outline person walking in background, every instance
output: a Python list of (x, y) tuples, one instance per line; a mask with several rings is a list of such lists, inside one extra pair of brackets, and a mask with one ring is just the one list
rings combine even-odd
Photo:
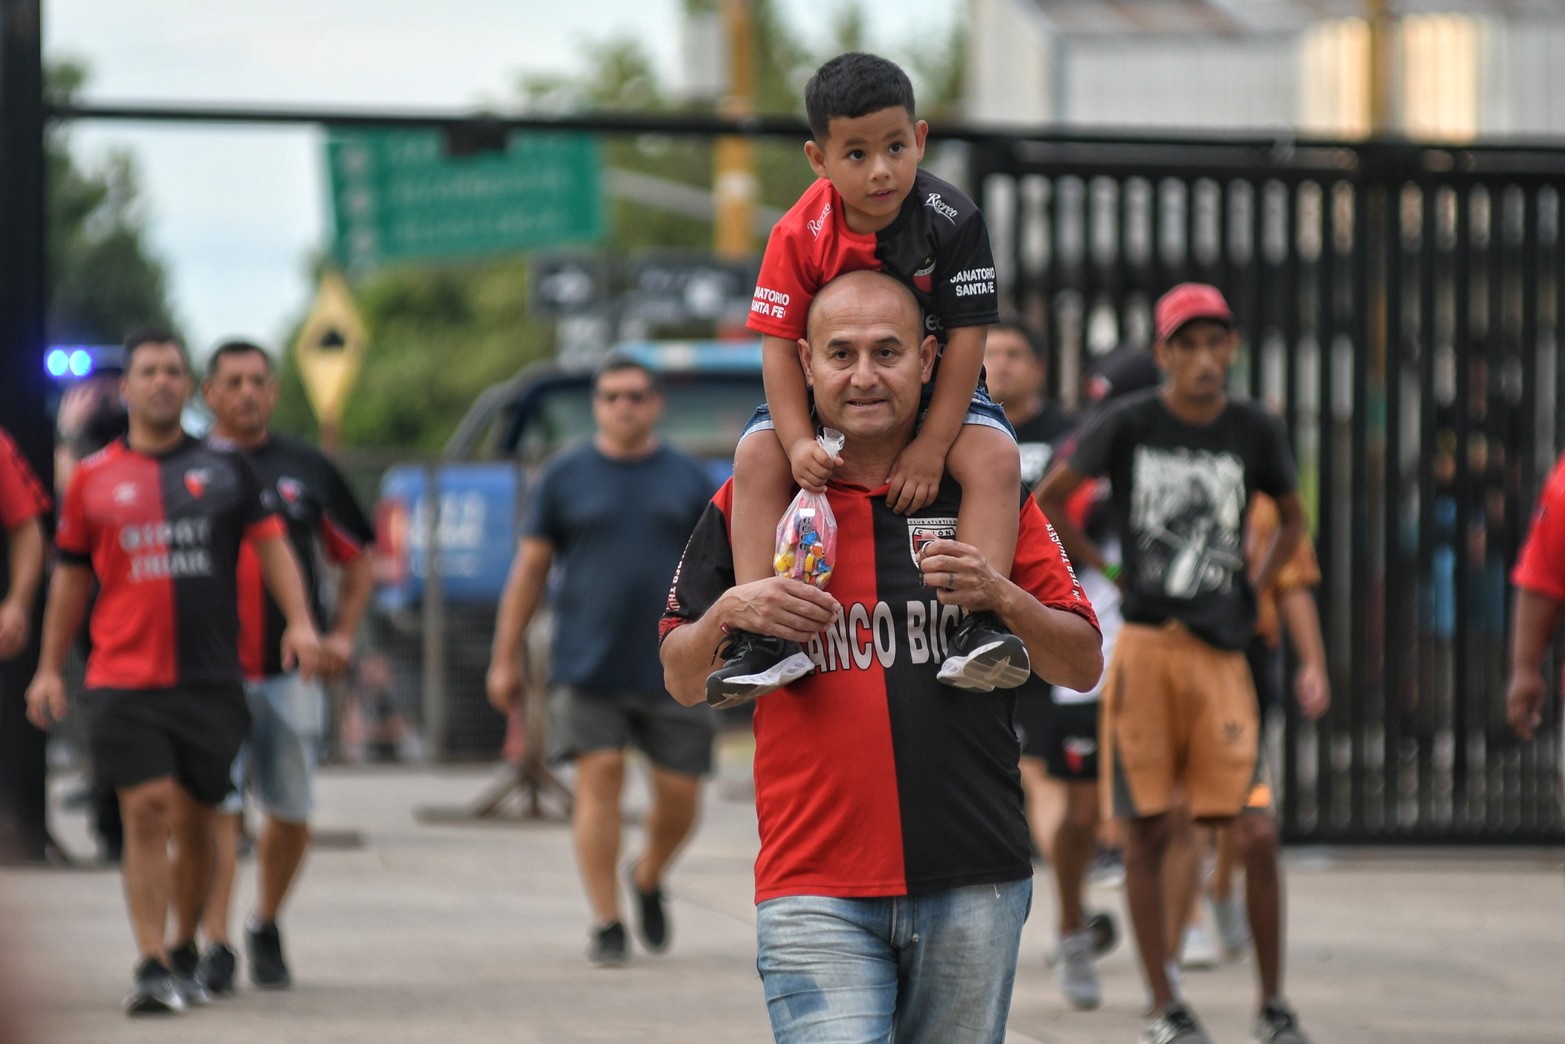
[(990, 396), (1004, 411), (1006, 418), (1016, 433), (1019, 451), (1022, 484), (1031, 490), (1046, 472), (1056, 443), (1076, 426), (1076, 417), (1047, 395), (1045, 384), (1048, 374), (1047, 352), (1041, 336), (1023, 317), (1015, 313), (1005, 313), (989, 327), (983, 357), (985, 380)]
[[(1066, 461), (1046, 478), (1038, 496), (1074, 561), (1102, 570), (1109, 562), (1064, 510), (1070, 495), (1090, 477), (1109, 475), (1115, 507), (1124, 526), (1122, 627), (1105, 682), (1101, 726), (1104, 799), (1126, 823), (1126, 898), (1153, 1007), (1143, 1039), (1154, 1044), (1198, 1044), (1208, 1039), (1190, 1010), (1175, 994), (1166, 960), (1169, 911), (1162, 865), (1182, 799), (1199, 822), (1223, 823), (1240, 814), (1261, 770), (1256, 699), (1245, 650), (1255, 631), (1254, 589), (1269, 587), (1304, 532), (1293, 458), (1280, 420), (1256, 404), (1228, 398), (1225, 379), (1240, 347), (1231, 310), (1218, 289), (1204, 284), (1181, 284), (1162, 296), (1155, 306), (1156, 356), (1169, 377), (1160, 387), (1123, 398), (1084, 433)], [(1281, 517), (1277, 535), (1251, 576), (1244, 556), (1243, 527), (1249, 498), (1257, 489), (1274, 497)], [(1295, 1017), (1281, 996), (1262, 992), (1255, 1033), (1262, 1041), (1299, 1041)]]
[(51, 845), (46, 824), (46, 759), (41, 736), (27, 725), (25, 700), (21, 697), (25, 680), (35, 666), (26, 656), (32, 636), (34, 614), (48, 550), (43, 518), (52, 505), (46, 490), (5, 429), (0, 429), (0, 528), (4, 533), (5, 552), (0, 561), (0, 665), (0, 689), (5, 711), (0, 716), (0, 861), (43, 862), (49, 858)]
[[(119, 795), (126, 831), (121, 875), (140, 961), (125, 1009), (132, 1015), (176, 1012), (207, 997), (196, 978), (195, 932), (212, 880), (216, 808), (229, 789), (229, 771), (249, 724), (238, 651), (237, 572), (241, 541), (253, 541), (270, 588), (288, 619), (280, 641), (282, 658), (308, 676), (314, 673), (319, 647), (302, 581), (269, 496), (241, 455), (209, 448), (183, 431), (180, 417), (192, 383), (184, 348), (170, 333), (149, 330), (126, 341), (121, 391), (130, 419), (127, 435), (78, 465), (65, 494), (57, 535), (60, 559), (50, 584), (39, 667), (27, 693), (29, 718), (43, 729), (61, 720), (69, 707), (61, 670), (71, 640), (86, 614), (89, 583), (96, 576), (101, 590), (91, 614), (92, 647), (85, 684), (102, 698), (90, 729), (95, 770)], [(164, 937), (172, 906), (174, 943)]]
[[(273, 494), (303, 576), (313, 615), (322, 627), (318, 679), (306, 679), (282, 662), (279, 640), (286, 622), (282, 611), (263, 586), (259, 559), (248, 544), (241, 550), (238, 580), (241, 660), (251, 717), (249, 736), (234, 764), (234, 792), (219, 831), (217, 873), (201, 926), (208, 945), (201, 956), (200, 980), (214, 995), (233, 993), (237, 956), (229, 940), (229, 918), (246, 783), (252, 787), (265, 816), (256, 844), (257, 897), (244, 927), (250, 980), (258, 987), (278, 990), (292, 984), (277, 921), (302, 865), (308, 846), (315, 777), (328, 712), (322, 683), (342, 676), (350, 663), (357, 627), (372, 590), (369, 548), (374, 531), (337, 468), (317, 449), (270, 431), (270, 418), (278, 400), (275, 374), (265, 350), (247, 341), (228, 341), (213, 350), (201, 391), (214, 419), (208, 443), (243, 452), (263, 484)], [(328, 600), (328, 565), (337, 566), (336, 598)]]
[(651, 801), (642, 851), (626, 868), (641, 942), (652, 953), (669, 946), (670, 930), (663, 887), (666, 872), (693, 830), (698, 814), (701, 778), (712, 769), (715, 726), (710, 708), (680, 708), (667, 698), (658, 661), (657, 626), (672, 572), (714, 485), (700, 463), (665, 444), (656, 433), (664, 400), (653, 372), (629, 358), (610, 356), (598, 367), (593, 386), (594, 437), (552, 459), (532, 492), (515, 560), (501, 596), (486, 684), (489, 700), (507, 714), (523, 694), (523, 636), (543, 599), (552, 568), (557, 567), (551, 668), (551, 755), (574, 763), (573, 835), (577, 859), (592, 916), (588, 958), (596, 966), (622, 966), (629, 957), (616, 874), (622, 835), (621, 804), (628, 747), (639, 747), (651, 762)]
[(52, 505), (48, 494), (6, 431), (0, 427), (0, 528), (4, 529), (6, 541), (6, 572), (4, 585), (0, 585), (0, 660), (8, 660), (18, 655), (26, 645), (32, 633), (32, 612), (42, 579), (47, 547), (42, 518)]
[(938, 673), (961, 611), (992, 611), (1028, 645), (1032, 667), (1045, 680), (1088, 689), (1101, 673), (1100, 634), (1062, 551), (1034, 503), (1018, 496), (1018, 544), (1008, 576), (1000, 575), (975, 546), (954, 539), (958, 490), (947, 478), (931, 506), (905, 516), (894, 511), (889, 481), (896, 459), (914, 437), (921, 389), (932, 373), (936, 340), (925, 333), (912, 291), (885, 274), (855, 270), (827, 284), (812, 304), (801, 360), (821, 422), (846, 436), (826, 494), (839, 528), (829, 590), (778, 575), (736, 586), (729, 523), (733, 486), (722, 487), (692, 535), (669, 596), (662, 650), (669, 690), (682, 704), (698, 705), (724, 633), (741, 624), (807, 646), (816, 671), (756, 702), (754, 772), (761, 849), (756, 864), (758, 964), (775, 1039), (782, 1042), (895, 1039), (901, 1044), (1001, 1041), (1004, 1036), (1023, 924), (1032, 900), (1032, 871), (1017, 763), (1021, 750), (1013, 728), (1014, 688), (979, 694), (941, 683)]

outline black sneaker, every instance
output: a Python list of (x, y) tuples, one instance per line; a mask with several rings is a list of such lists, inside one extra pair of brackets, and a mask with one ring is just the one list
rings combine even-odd
[(949, 653), (938, 672), (938, 680), (953, 687), (980, 692), (1016, 688), (1026, 681), (1031, 672), (1030, 659), (1023, 641), (1008, 630), (993, 612), (970, 613), (961, 621), (952, 637)]
[(171, 969), (176, 985), (188, 1006), (203, 1006), (209, 1003), (211, 998), (198, 977), (198, 967), (201, 959), (193, 940), (169, 951)]
[(237, 955), (235, 950), (226, 943), (212, 943), (201, 955), (196, 974), (197, 979), (212, 997), (232, 995), (236, 993), (236, 981)]
[(1210, 1044), (1210, 1039), (1193, 1015), (1180, 1002), (1170, 1004), (1146, 1024), (1141, 1039), (1141, 1044)]
[(253, 921), (246, 924), (247, 951), (251, 981), (259, 988), (280, 990), (289, 988), (291, 981), (289, 970), (283, 956), (279, 929), (275, 921), (262, 924)]
[(133, 990), (125, 1001), (125, 1012), (131, 1016), (177, 1014), (185, 1011), (186, 1003), (178, 988), (172, 971), (156, 957), (146, 957), (135, 971)]
[(658, 887), (648, 892), (641, 891), (636, 884), (636, 870), (637, 864), (633, 862), (626, 867), (626, 878), (635, 901), (637, 917), (636, 928), (642, 943), (649, 952), (660, 953), (665, 951), (669, 944), (669, 930), (662, 889)]
[(1098, 911), (1090, 914), (1086, 919), (1086, 927), (1092, 932), (1094, 957), (1101, 957), (1112, 951), (1117, 942), (1117, 928), (1114, 918), (1107, 912)]
[(599, 967), (620, 967), (628, 963), (628, 949), (625, 928), (620, 922), (616, 921), (605, 926), (594, 928), (591, 934), (587, 956), (590, 963)]
[(728, 709), (742, 705), (804, 677), (815, 668), (799, 643), (777, 637), (760, 635), (745, 631), (734, 631), (720, 651), (726, 662), (723, 666), (709, 675), (706, 684), (706, 701), (716, 709)]

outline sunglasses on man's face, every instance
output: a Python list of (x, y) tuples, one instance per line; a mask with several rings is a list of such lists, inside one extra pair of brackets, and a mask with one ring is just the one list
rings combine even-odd
[(643, 404), (651, 399), (654, 393), (649, 390), (628, 390), (614, 391), (596, 391), (597, 399), (609, 405), (613, 405), (623, 399), (634, 405)]

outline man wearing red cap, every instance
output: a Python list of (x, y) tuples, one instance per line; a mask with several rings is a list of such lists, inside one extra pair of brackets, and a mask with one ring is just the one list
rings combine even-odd
[[(1084, 432), (1067, 457), (1046, 479), (1037, 496), (1076, 565), (1104, 569), (1106, 557), (1064, 510), (1069, 495), (1087, 479), (1107, 476), (1124, 534), (1119, 582), (1124, 623), (1105, 675), (1101, 724), (1101, 780), (1105, 802), (1124, 821), (1127, 903), (1154, 1008), (1143, 1040), (1157, 1044), (1199, 1044), (1209, 1039), (1175, 990), (1165, 960), (1165, 912), (1162, 865), (1181, 796), (1199, 823), (1224, 824), (1240, 815), (1260, 771), (1256, 699), (1245, 650), (1256, 628), (1256, 589), (1269, 586), (1304, 532), (1294, 464), (1281, 421), (1256, 403), (1228, 399), (1225, 380), (1239, 348), (1231, 310), (1220, 292), (1210, 285), (1186, 283), (1169, 290), (1155, 305), (1156, 357), (1168, 378), (1161, 386), (1124, 397)], [(1256, 1041), (1301, 1044), (1305, 1040), (1280, 993), (1280, 963), (1262, 969)], [(1243, 528), (1248, 500), (1256, 489), (1277, 501), (1280, 529), (1252, 576), (1246, 568)]]

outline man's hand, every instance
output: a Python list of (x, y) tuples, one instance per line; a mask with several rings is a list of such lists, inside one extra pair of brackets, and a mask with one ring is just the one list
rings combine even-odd
[(52, 671), (39, 671), (33, 679), (26, 692), (27, 717), (37, 728), (45, 730), (64, 719), (67, 713), (68, 705), (63, 679), (59, 673)]
[(782, 577), (771, 577), (735, 587), (724, 593), (716, 607), (719, 621), (733, 628), (788, 639), (802, 644), (812, 641), (835, 617), (841, 606), (835, 598), (818, 588), (799, 580)]
[(26, 645), (30, 632), (30, 621), (26, 608), (9, 600), (0, 603), (0, 660), (8, 659), (18, 654)]
[(908, 514), (927, 506), (935, 500), (945, 468), (945, 451), (921, 435), (905, 447), (894, 462), (888, 484), (887, 505), (897, 513)]
[(802, 489), (814, 493), (824, 493), (826, 484), (835, 468), (843, 463), (841, 458), (829, 455), (815, 438), (797, 440), (789, 450), (790, 467), (795, 481)]
[(281, 657), (283, 669), (297, 669), (302, 680), (309, 680), (321, 671), (321, 642), (313, 626), (307, 623), (287, 624), (281, 638)]
[(1537, 669), (1524, 670), (1513, 668), (1508, 685), (1506, 697), (1506, 714), (1508, 723), (1521, 739), (1530, 741), (1541, 722), (1541, 708), (1547, 692), (1547, 687), (1541, 671)]
[(924, 545), (920, 552), (919, 565), (924, 586), (935, 589), (942, 604), (959, 606), (969, 612), (991, 610), (997, 605), (1001, 589), (1006, 580), (995, 571), (976, 547), (951, 539), (936, 539)]
[(331, 632), (321, 638), (319, 644), (319, 672), (323, 680), (330, 681), (342, 676), (346, 671), (351, 661), (353, 652), (353, 640), (351, 636)]
[(492, 660), (486, 675), (486, 694), (491, 705), (502, 715), (509, 714), (511, 710), (519, 704), (523, 690), (523, 676), (520, 664), (511, 658)]
[(1330, 706), (1330, 694), (1329, 683), (1322, 666), (1302, 663), (1295, 676), (1295, 692), (1301, 714), (1309, 721), (1317, 721)]

